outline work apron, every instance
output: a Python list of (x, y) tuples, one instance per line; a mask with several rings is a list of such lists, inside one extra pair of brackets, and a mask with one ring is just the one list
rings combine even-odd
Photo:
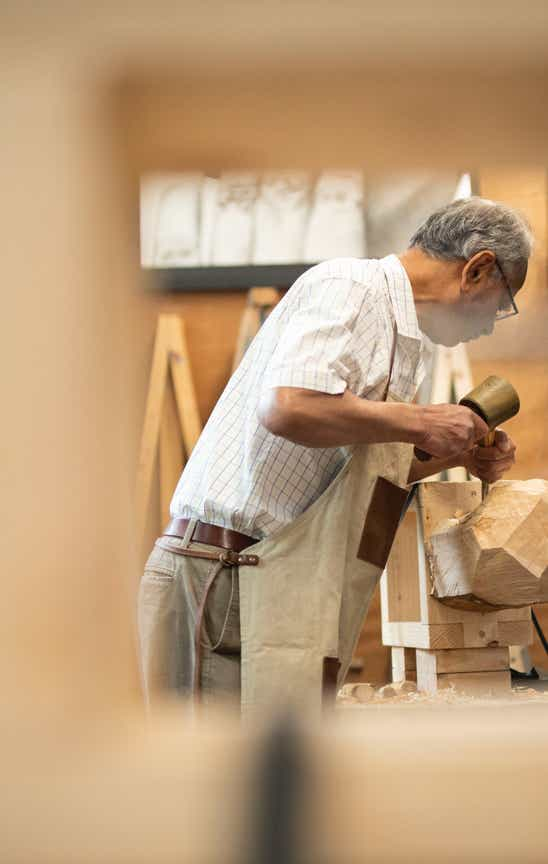
[[(374, 590), (384, 568), (407, 496), (407, 481), (413, 453), (412, 445), (391, 443), (355, 446), (347, 463), (322, 495), (294, 521), (245, 550), (259, 558), (258, 566), (240, 566), (239, 571), (241, 646), (241, 700), (243, 713), (248, 714), (284, 704), (320, 709), (327, 689), (333, 690), (343, 683)], [(387, 401), (400, 401), (388, 394)]]

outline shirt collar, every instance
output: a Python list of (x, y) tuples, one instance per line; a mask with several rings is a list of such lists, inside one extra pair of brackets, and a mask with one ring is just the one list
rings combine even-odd
[(389, 296), (394, 313), (397, 331), (401, 335), (422, 341), (422, 334), (419, 327), (411, 284), (404, 266), (395, 254), (391, 254), (379, 260), (379, 263), (385, 276)]

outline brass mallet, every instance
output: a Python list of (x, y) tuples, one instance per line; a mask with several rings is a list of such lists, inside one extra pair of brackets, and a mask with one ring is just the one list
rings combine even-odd
[[(492, 375), (487, 378), (460, 400), (459, 404), (469, 408), (482, 418), (489, 427), (490, 431), (483, 439), (478, 442), (480, 446), (493, 446), (496, 428), (503, 423), (517, 414), (520, 408), (520, 402), (519, 397), (515, 389), (506, 379)], [(488, 482), (482, 481), (482, 501), (486, 497), (489, 486)]]

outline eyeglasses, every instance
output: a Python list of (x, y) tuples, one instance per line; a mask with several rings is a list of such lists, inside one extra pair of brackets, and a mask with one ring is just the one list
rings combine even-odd
[(508, 281), (497, 260), (495, 263), (501, 275), (507, 293), (507, 297), (503, 298), (497, 310), (495, 318), (496, 321), (518, 314), (518, 309), (511, 290)]

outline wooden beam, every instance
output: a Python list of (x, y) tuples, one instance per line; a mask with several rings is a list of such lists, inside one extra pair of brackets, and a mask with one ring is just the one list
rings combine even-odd
[(150, 497), (152, 478), (155, 463), (163, 405), (167, 371), (169, 342), (171, 326), (169, 320), (170, 316), (160, 315), (158, 321), (154, 345), (153, 357), (145, 410), (145, 416), (141, 440), (136, 485), (136, 515), (138, 538), (143, 536), (146, 514)]
[(516, 646), (520, 645), (523, 646), (532, 644), (534, 639), (534, 634), (532, 620), (527, 621), (503, 621), (499, 622), (498, 631), (498, 641), (500, 645)]
[(436, 674), (507, 670), (509, 666), (509, 651), (507, 647), (496, 647), (492, 648), (439, 650), (432, 650), (416, 649), (416, 667), (418, 672), (428, 668)]
[(511, 676), (510, 671), (485, 671), (461, 673), (453, 673), (434, 675), (424, 675), (419, 679), (419, 670), (417, 670), (417, 687), (419, 691), (435, 694), (441, 690), (452, 688), (458, 693), (463, 695), (479, 697), (508, 695), (511, 690)]
[[(149, 504), (153, 474), (158, 446), (160, 447), (160, 482), (162, 521), (166, 521), (170, 500), (184, 461), (182, 442), (187, 456), (191, 453), (201, 432), (201, 425), (190, 367), (190, 362), (185, 333), (184, 321), (178, 315), (167, 314), (159, 316), (157, 325), (138, 465), (136, 489), (136, 515), (138, 536), (142, 538)], [(173, 395), (170, 388), (170, 379), (173, 385)]]
[(172, 314), (169, 326), (170, 338), (169, 349), (170, 365), (179, 419), (186, 456), (190, 455), (201, 433), (202, 428), (191, 371), (184, 320)]
[(387, 566), (387, 604), (386, 615), (388, 621), (403, 622), (420, 620), (420, 599), (418, 573), (417, 522), (417, 513), (413, 510), (409, 510), (399, 526)]
[(416, 680), (416, 651), (412, 648), (398, 647), (391, 647), (392, 682), (396, 683), (406, 680)]
[(384, 645), (420, 648), (464, 648), (464, 639), (463, 624), (448, 624), (425, 625), (418, 622), (411, 622), (383, 623), (382, 630)]
[(178, 418), (174, 395), (172, 387), (168, 385), (165, 392), (160, 430), (159, 449), (161, 525), (166, 525), (170, 517), (169, 508), (174, 491), (181, 474), (184, 462), (182, 436)]

